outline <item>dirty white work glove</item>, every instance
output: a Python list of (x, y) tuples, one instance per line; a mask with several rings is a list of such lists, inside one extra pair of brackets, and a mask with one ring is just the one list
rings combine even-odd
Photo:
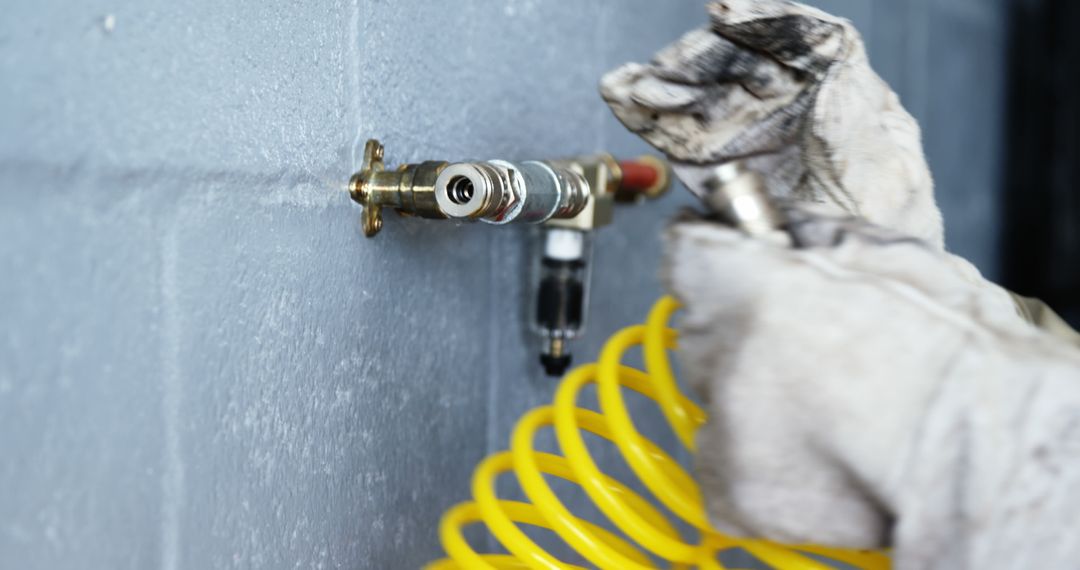
[(665, 276), (670, 288), (685, 305), (680, 320), (680, 357), (685, 375), (702, 398), (711, 419), (699, 434), (696, 469), (704, 490), (711, 519), (721, 531), (788, 542), (867, 548), (892, 546), (896, 569), (1066, 569), (1080, 566), (1080, 350), (1016, 319), (1010, 297), (972, 282), (938, 251), (922, 242), (858, 223), (810, 216), (801, 224), (804, 234), (819, 236), (818, 247), (794, 250), (747, 237), (710, 222), (682, 222), (669, 229)]
[[(691, 32), (659, 53), (650, 64), (627, 64), (604, 76), (600, 92), (623, 124), (669, 156), (681, 180), (700, 197), (717, 165), (736, 159), (762, 174), (769, 192), (775, 198), (813, 203), (836, 212), (847, 213), (918, 238), (937, 249), (944, 249), (942, 217), (933, 197), (933, 182), (922, 150), (920, 129), (887, 85), (870, 67), (861, 38), (850, 22), (797, 3), (778, 0), (725, 0), (710, 3), (711, 26)], [(1080, 337), (1040, 301), (1016, 297), (1017, 313), (1080, 347)], [(994, 289), (965, 259), (950, 255), (949, 260), (972, 281)]]

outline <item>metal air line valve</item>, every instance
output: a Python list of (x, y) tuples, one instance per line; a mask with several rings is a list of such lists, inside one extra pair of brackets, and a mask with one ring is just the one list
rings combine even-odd
[(427, 161), (386, 170), (383, 145), (373, 138), (366, 143), (362, 168), (350, 180), (350, 197), (363, 206), (362, 224), (364, 234), (371, 239), (383, 226), (382, 210), (389, 207), (404, 216), (484, 222), (498, 226), (514, 223), (541, 225), (536, 270), (531, 328), (542, 338), (541, 361), (549, 375), (561, 375), (571, 363), (567, 344), (582, 333), (587, 306), (593, 230), (612, 222), (615, 202), (634, 202), (663, 195), (670, 187), (670, 168), (664, 161), (648, 156), (621, 163), (607, 153), (557, 160), (511, 162), (502, 160), (459, 162)]

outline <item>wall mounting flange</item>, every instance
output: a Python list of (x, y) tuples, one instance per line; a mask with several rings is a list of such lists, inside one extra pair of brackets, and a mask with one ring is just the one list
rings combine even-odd
[(371, 139), (366, 142), (361, 170), (354, 175), (350, 182), (350, 194), (352, 199), (363, 206), (362, 227), (365, 236), (373, 237), (381, 230), (383, 222), (382, 217), (382, 207), (390, 207), (402, 214), (434, 219), (446, 219), (446, 214), (439, 208), (435, 194), (435, 184), (439, 174), (449, 163), (445, 161), (427, 161), (416, 164), (405, 164), (392, 171), (386, 171), (384, 161), (385, 149), (377, 139)]

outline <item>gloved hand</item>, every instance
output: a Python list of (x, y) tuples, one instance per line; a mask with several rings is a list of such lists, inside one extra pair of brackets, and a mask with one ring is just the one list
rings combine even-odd
[(713, 523), (734, 534), (852, 547), (893, 546), (895, 568), (1073, 568), (1080, 554), (1080, 358), (1075, 349), (1022, 321), (1008, 293), (983, 279), (969, 263), (943, 252), (943, 230), (916, 124), (884, 82), (870, 69), (860, 37), (849, 22), (798, 4), (776, 0), (725, 0), (710, 4), (711, 27), (689, 33), (646, 65), (628, 64), (603, 79), (601, 91), (622, 123), (668, 155), (687, 188), (701, 195), (716, 166), (737, 158), (763, 174), (773, 197), (818, 204), (830, 212), (857, 215), (889, 230), (852, 221), (796, 212), (804, 236), (821, 236), (810, 249), (793, 250), (754, 240), (707, 222), (680, 223), (670, 229), (666, 281), (685, 306), (680, 324), (683, 371), (703, 398), (711, 418), (700, 434), (697, 468)]
[(1080, 555), (1080, 355), (1073, 347), (1017, 319), (1009, 296), (972, 281), (940, 252), (922, 242), (858, 222), (800, 213), (799, 232), (817, 246), (796, 250), (747, 237), (711, 222), (681, 222), (669, 229), (665, 275), (669, 287), (685, 305), (680, 317), (680, 357), (685, 376), (703, 400), (711, 420), (699, 433), (696, 468), (713, 522), (721, 531), (788, 542), (866, 548), (892, 546), (895, 569), (1075, 568)]

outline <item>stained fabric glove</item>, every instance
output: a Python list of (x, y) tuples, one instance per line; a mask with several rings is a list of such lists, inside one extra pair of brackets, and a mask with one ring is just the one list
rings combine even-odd
[(714, 525), (727, 532), (788, 542), (867, 548), (893, 546), (895, 569), (1075, 568), (1080, 560), (1080, 370), (1080, 350), (1016, 319), (1009, 295), (974, 282), (941, 253), (925, 243), (859, 222), (802, 214), (799, 231), (819, 246), (796, 250), (749, 238), (709, 222), (683, 222), (669, 229), (665, 276), (669, 287), (685, 305), (680, 322), (680, 356), (685, 374), (711, 415), (700, 433), (696, 468)]

